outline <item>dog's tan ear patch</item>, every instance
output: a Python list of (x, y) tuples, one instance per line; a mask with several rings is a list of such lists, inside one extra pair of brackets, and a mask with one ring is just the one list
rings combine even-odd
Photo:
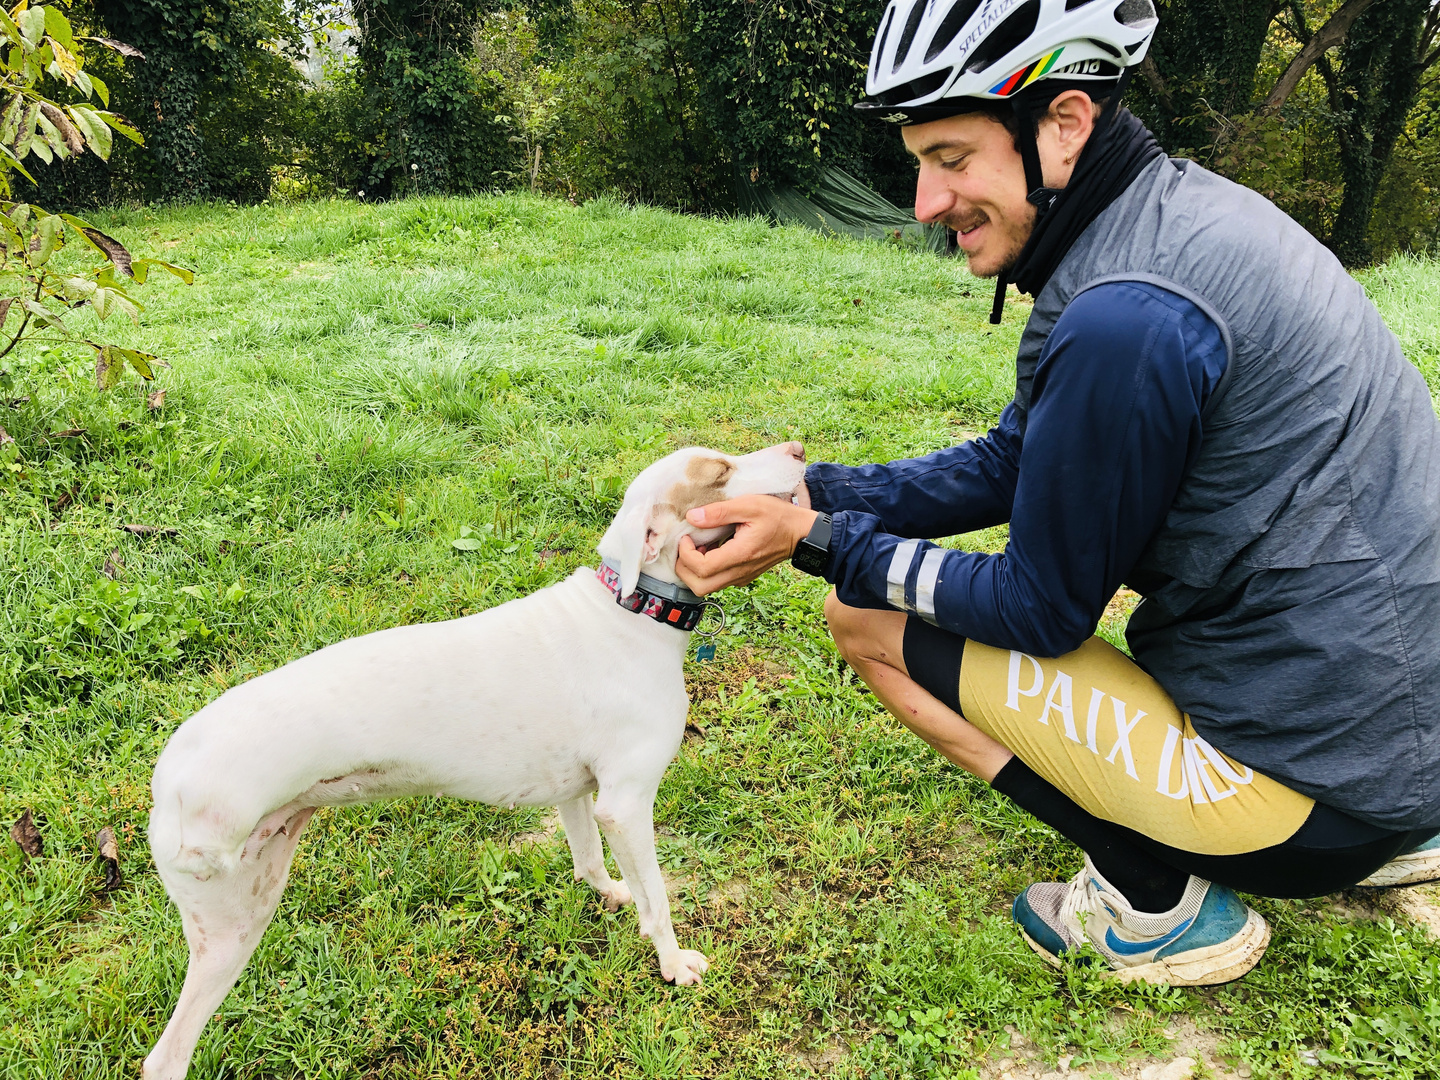
[(735, 467), (727, 461), (715, 458), (695, 457), (687, 465), (686, 480), (674, 485), (667, 494), (667, 501), (676, 508), (677, 517), (683, 517), (690, 509), (723, 500), (725, 486)]
[(718, 489), (723, 487), (736, 467), (726, 459), (700, 455), (696, 455), (687, 462), (686, 471), (686, 478), (693, 485)]

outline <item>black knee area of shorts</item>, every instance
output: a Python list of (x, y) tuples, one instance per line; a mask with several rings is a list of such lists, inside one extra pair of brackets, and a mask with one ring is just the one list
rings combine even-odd
[(1136, 834), (1091, 815), (1048, 781), (1033, 771), (1018, 756), (1012, 758), (991, 781), (991, 786), (1038, 819), (1049, 825), (1088, 854), (1097, 870), (1139, 911), (1154, 913), (1169, 911), (1181, 902), (1190, 874), (1155, 857), (1135, 842)]
[(1191, 874), (1245, 892), (1278, 899), (1309, 898), (1349, 889), (1397, 855), (1429, 839), (1436, 831), (1394, 832), (1370, 825), (1323, 804), (1316, 804), (1306, 822), (1286, 841), (1258, 851), (1229, 855), (1204, 855), (1171, 847), (1131, 829), (1094, 817), (1015, 757), (992, 779), (991, 786), (1087, 852), (1100, 873), (1140, 911), (1157, 912), (1169, 910), (1178, 902)]
[(903, 637), (902, 653), (905, 666), (910, 678), (955, 712), (960, 714), (959, 689), (959, 678), (966, 639), (912, 616), (907, 620)]

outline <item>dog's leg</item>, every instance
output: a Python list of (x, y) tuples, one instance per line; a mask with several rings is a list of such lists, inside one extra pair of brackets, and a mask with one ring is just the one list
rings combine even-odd
[(602, 790), (594, 808), (594, 817), (603, 829), (634, 899), (642, 936), (650, 938), (656, 947), (663, 977), (680, 985), (700, 984), (709, 961), (701, 952), (680, 948), (674, 934), (665, 884), (660, 872), (654, 846), (653, 809), (654, 791)]
[(168, 868), (157, 852), (157, 865), (170, 896), (180, 910), (189, 952), (188, 968), (177, 1006), (164, 1032), (142, 1065), (142, 1080), (183, 1080), (203, 1028), (235, 983), (278, 907), (298, 840), (315, 808), (297, 810), (285, 822), (261, 823), (247, 841), (238, 865), (232, 870), (218, 869), (201, 881), (196, 875)]
[(575, 880), (584, 880), (599, 893), (606, 910), (612, 912), (631, 902), (631, 893), (624, 882), (616, 882), (609, 876), (605, 863), (599, 831), (593, 815), (594, 802), (589, 793), (560, 804), (558, 808), (572, 856)]

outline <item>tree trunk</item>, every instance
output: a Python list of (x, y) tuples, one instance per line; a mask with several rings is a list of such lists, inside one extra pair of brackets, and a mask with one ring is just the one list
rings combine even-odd
[(1273, 15), (1272, 0), (1158, 0), (1159, 26), (1142, 74), (1152, 105), (1146, 117), (1165, 149), (1172, 151), (1208, 144), (1216, 134), (1199, 118), (1208, 111), (1228, 116), (1248, 110), (1252, 103), (1255, 74)]
[(1368, 234), (1375, 199), (1384, 170), (1415, 100), (1421, 71), (1420, 36), (1431, 0), (1383, 0), (1357, 18), (1341, 50), (1336, 80), (1336, 120), (1344, 187), (1342, 203), (1331, 234), (1330, 247), (1347, 267), (1366, 266), (1372, 257)]
[(1294, 90), (1307, 70), (1329, 49), (1343, 42), (1355, 20), (1378, 0), (1347, 0), (1304, 45), (1277, 81), (1258, 112), (1262, 115), (1276, 113)]

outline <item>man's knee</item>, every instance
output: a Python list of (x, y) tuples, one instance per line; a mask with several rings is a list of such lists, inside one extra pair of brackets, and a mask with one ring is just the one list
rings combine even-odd
[(824, 603), (824, 612), (830, 633), (842, 657), (853, 666), (858, 662), (877, 660), (893, 664), (888, 655), (894, 650), (887, 647), (884, 623), (900, 618), (903, 626), (903, 616), (888, 611), (852, 607), (840, 601), (832, 589)]
[(849, 650), (855, 639), (860, 628), (860, 621), (857, 617), (860, 613), (859, 609), (852, 608), (840, 601), (836, 592), (832, 589), (825, 598), (823, 609), (829, 631), (842, 655), (849, 659)]

